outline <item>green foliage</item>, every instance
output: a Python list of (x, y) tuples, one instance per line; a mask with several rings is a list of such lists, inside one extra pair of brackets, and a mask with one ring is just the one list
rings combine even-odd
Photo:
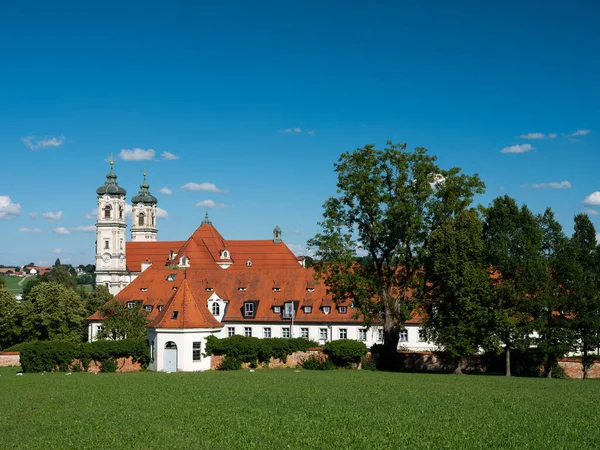
[(62, 372), (72, 365), (74, 359), (79, 359), (86, 372), (91, 360), (101, 362), (115, 360), (122, 357), (132, 357), (133, 362), (139, 362), (144, 368), (150, 362), (150, 355), (148, 343), (144, 340), (121, 340), (119, 341), (97, 341), (90, 343), (79, 344), (62, 341), (39, 341), (20, 344), (12, 347), (13, 351), (21, 352), (20, 361), (24, 372), (56, 371), (58, 367)]
[[(422, 295), (430, 285), (422, 270), (427, 260), (430, 234), (448, 218), (468, 207), (475, 194), (484, 192), (484, 183), (476, 176), (463, 175), (458, 167), (444, 170), (435, 165), (436, 157), (429, 155), (426, 149), (419, 147), (407, 152), (407, 145), (388, 142), (385, 149), (380, 150), (371, 145), (342, 154), (335, 166), (339, 196), (329, 198), (324, 205), (323, 221), (319, 223), (321, 230), (309, 243), (318, 259), (314, 268), (324, 280), (335, 301), (353, 300), (358, 307), (366, 325), (377, 323), (384, 327), (385, 358), (393, 360), (404, 321), (410, 317), (415, 305), (415, 298)], [(358, 248), (365, 250), (369, 257), (356, 264)]]
[(350, 367), (354, 365), (358, 365), (360, 363), (361, 359), (367, 352), (367, 347), (363, 342), (347, 339), (341, 339), (328, 342), (323, 349), (324, 353), (328, 355), (330, 360), (338, 367)]
[(66, 287), (58, 282), (51, 281), (36, 284), (31, 290), (26, 300), (21, 303), (22, 325), (22, 333), (29, 340), (64, 340), (74, 342), (81, 342), (85, 334), (85, 324), (86, 312), (84, 303), (78, 294), (72, 289)]
[(88, 316), (92, 315), (92, 314), (101, 309), (109, 302), (114, 298), (110, 293), (107, 287), (103, 285), (97, 285), (92, 292), (87, 295), (84, 299), (86, 304), (86, 308)]
[(301, 367), (306, 370), (331, 370), (336, 369), (334, 365), (330, 360), (325, 358), (321, 358), (317, 355), (310, 355), (309, 357), (303, 360), (300, 364)]
[(374, 371), (378, 370), (377, 362), (375, 358), (372, 356), (367, 356), (369, 355), (365, 356), (361, 359), (361, 368), (364, 370)]
[(218, 370), (226, 371), (233, 370), (240, 370), (242, 366), (242, 361), (238, 358), (234, 356), (226, 355), (225, 356), (219, 365)]
[(6, 288), (0, 288), (0, 350), (9, 347), (17, 342), (20, 334), (19, 321), (19, 315), (20, 306), (17, 302), (13, 294)]
[(101, 367), (100, 371), (103, 372), (108, 373), (112, 373), (116, 372), (117, 368), (117, 363), (114, 359), (110, 358), (105, 359), (101, 360)]
[(142, 309), (141, 305), (129, 309), (125, 303), (112, 299), (99, 308), (100, 313), (105, 317), (102, 324), (103, 328), (98, 334), (98, 339), (110, 339), (114, 340), (129, 339), (147, 339), (147, 333), (146, 326), (148, 322), (148, 313)]
[(268, 361), (271, 357), (285, 361), (288, 355), (298, 351), (305, 351), (310, 348), (318, 346), (316, 342), (301, 338), (286, 339), (280, 338), (261, 339), (254, 337), (247, 337), (237, 335), (220, 339), (210, 334), (206, 341), (206, 355), (226, 355), (237, 359), (241, 362), (251, 363), (256, 361), (263, 362)]

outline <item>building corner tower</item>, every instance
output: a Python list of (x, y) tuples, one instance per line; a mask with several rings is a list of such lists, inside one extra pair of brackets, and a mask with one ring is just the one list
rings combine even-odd
[(132, 215), (131, 238), (133, 242), (142, 242), (157, 241), (157, 233), (158, 231), (156, 223), (157, 217), (157, 199), (150, 193), (146, 178), (146, 172), (144, 172), (144, 178), (138, 194), (132, 198)]

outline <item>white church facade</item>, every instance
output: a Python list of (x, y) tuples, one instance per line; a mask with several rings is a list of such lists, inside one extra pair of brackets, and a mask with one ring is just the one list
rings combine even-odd
[[(126, 241), (125, 203), (126, 191), (117, 184), (112, 162), (105, 184), (98, 189), (98, 214), (96, 240), (96, 284), (105, 284), (117, 299), (130, 307), (141, 307), (147, 312), (149, 341), (152, 353), (150, 370), (171, 372), (209, 370), (210, 358), (203, 355), (208, 335), (224, 337), (240, 335), (262, 338), (305, 337), (321, 344), (334, 339), (353, 339), (365, 342), (368, 347), (383, 342), (383, 330), (376, 326), (366, 328), (350, 302), (338, 303), (333, 301), (322, 281), (316, 280), (312, 269), (307, 269), (282, 240), (281, 229), (276, 227), (270, 240), (224, 240), (207, 216), (187, 240), (159, 242), (156, 218), (157, 199), (150, 194), (145, 173), (139, 194), (132, 198), (131, 242)], [(420, 327), (420, 317), (415, 317), (405, 323), (405, 330), (401, 333), (399, 346), (412, 350), (430, 350), (434, 347), (425, 340)], [(103, 318), (96, 313), (88, 319), (89, 340), (95, 340)]]

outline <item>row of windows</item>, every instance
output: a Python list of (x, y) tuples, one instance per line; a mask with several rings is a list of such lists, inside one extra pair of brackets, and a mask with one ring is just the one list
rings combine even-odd
[[(348, 339), (348, 328), (338, 328), (338, 339)], [(362, 328), (358, 330), (358, 340), (363, 341), (367, 340), (367, 328)], [(328, 340), (328, 328), (319, 328), (319, 340)], [(399, 336), (399, 342), (408, 342), (408, 330), (401, 330)], [(273, 337), (272, 328), (270, 327), (263, 327), (263, 338), (269, 338)], [(309, 338), (309, 327), (300, 327), (300, 337), (305, 338)], [(418, 342), (426, 342), (426, 337), (425, 330), (419, 329), (418, 332)], [(290, 338), (290, 327), (283, 327), (281, 333), (281, 338)], [(253, 337), (253, 331), (252, 327), (244, 327), (243, 335), (247, 337)], [(230, 337), (236, 335), (235, 327), (227, 327), (227, 336)], [(384, 338), (384, 329), (378, 329), (378, 340), (383, 342)]]
[[(255, 302), (245, 302), (244, 305), (244, 317), (255, 317)], [(293, 303), (289, 302), (285, 304), (286, 309), (285, 314), (287, 316), (291, 316), (293, 308)], [(303, 306), (302, 309), (305, 314), (312, 314), (312, 306)], [(322, 309), (323, 314), (331, 314), (331, 306), (323, 306)], [(347, 314), (347, 306), (338, 306), (338, 312), (342, 314)], [(275, 314), (279, 314), (283, 311), (281, 306), (273, 306), (273, 311)]]

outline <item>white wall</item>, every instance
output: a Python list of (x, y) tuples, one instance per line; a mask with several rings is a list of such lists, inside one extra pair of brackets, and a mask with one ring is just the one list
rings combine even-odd
[[(202, 371), (210, 369), (210, 356), (206, 357), (203, 354), (206, 348), (206, 338), (213, 333), (213, 330), (207, 329), (155, 329), (151, 328), (149, 330), (149, 343), (154, 347), (153, 354), (154, 358), (149, 365), (149, 369), (153, 371), (164, 371), (164, 355), (163, 351), (167, 342), (172, 341), (177, 345), (177, 371)], [(193, 361), (193, 342), (201, 342), (201, 356), (199, 361)]]

